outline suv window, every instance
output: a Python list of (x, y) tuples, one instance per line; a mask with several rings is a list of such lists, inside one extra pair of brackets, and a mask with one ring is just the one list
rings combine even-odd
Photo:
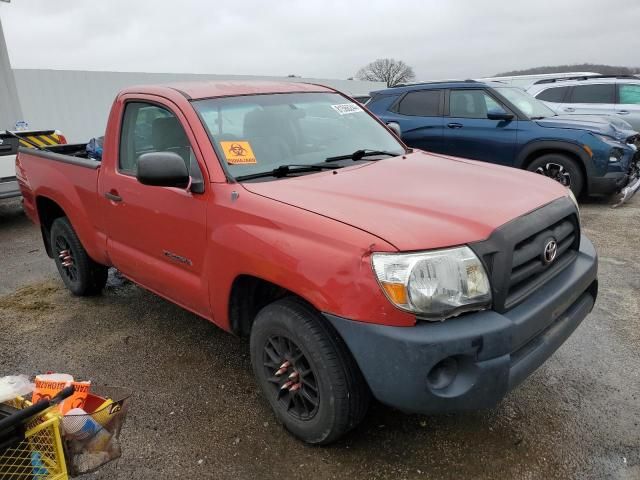
[(582, 103), (603, 104), (614, 103), (615, 95), (615, 84), (594, 84), (592, 85), (582, 85), (574, 86), (569, 103)]
[(397, 108), (397, 112), (404, 115), (417, 116), (439, 116), (440, 108), (441, 90), (420, 90), (407, 93), (400, 101)]
[(640, 84), (618, 84), (619, 94), (619, 104), (640, 104)]
[(550, 88), (539, 93), (535, 98), (544, 101), (556, 103), (562, 103), (570, 87), (558, 87)]
[(466, 89), (462, 90), (452, 90), (450, 93), (450, 117), (486, 119), (488, 110), (494, 111), (505, 112), (504, 108), (495, 100), (483, 90), (475, 90)]
[(164, 151), (175, 152), (183, 158), (188, 169), (196, 163), (187, 137), (178, 119), (171, 111), (159, 106), (142, 102), (131, 102), (126, 104), (123, 120), (119, 157), (119, 169), (122, 173), (136, 174), (138, 157), (144, 153)]

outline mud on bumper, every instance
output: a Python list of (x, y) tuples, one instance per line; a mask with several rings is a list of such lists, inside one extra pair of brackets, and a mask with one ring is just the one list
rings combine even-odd
[(352, 321), (329, 314), (325, 315), (345, 341), (366, 379), (374, 396), (383, 403), (408, 412), (433, 413), (492, 407), (536, 369), (566, 340), (593, 308), (597, 295), (597, 255), (591, 242), (583, 235), (577, 258), (571, 264), (522, 303), (502, 315), (493, 311), (476, 312), (438, 323), (420, 322), (414, 327), (393, 327)]

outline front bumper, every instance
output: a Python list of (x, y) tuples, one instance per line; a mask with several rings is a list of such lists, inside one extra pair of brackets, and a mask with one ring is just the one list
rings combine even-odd
[(10, 180), (6, 181), (0, 181), (0, 200), (5, 199), (17, 197), (21, 196), (21, 192), (17, 180)]
[(629, 201), (636, 193), (640, 188), (640, 151), (637, 151), (632, 162), (629, 172), (627, 184), (620, 190), (620, 197), (614, 207), (617, 207)]
[(472, 313), (438, 323), (420, 322), (415, 327), (394, 327), (352, 321), (329, 314), (324, 314), (343, 338), (360, 368), (374, 396), (383, 403), (408, 412), (423, 413), (435, 413), (492, 407), (536, 369), (566, 340), (593, 308), (597, 295), (597, 254), (591, 242), (583, 235), (577, 259), (517, 306), (503, 314), (490, 311)]
[(629, 200), (636, 192), (640, 187), (640, 151), (636, 150), (633, 154), (629, 153), (628, 168), (624, 171), (611, 171), (600, 177), (594, 176), (589, 178), (589, 183), (588, 188), (589, 194), (600, 195), (610, 195), (620, 193), (621, 197), (619, 201), (615, 206), (619, 206)]

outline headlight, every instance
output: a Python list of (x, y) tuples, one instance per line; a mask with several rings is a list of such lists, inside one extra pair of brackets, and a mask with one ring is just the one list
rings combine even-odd
[(390, 301), (400, 309), (417, 314), (431, 320), (441, 320), (471, 310), (479, 310), (489, 307), (491, 300), (490, 283), (483, 265), (471, 249), (466, 247), (462, 247), (416, 253), (402, 253), (398, 254), (376, 253), (372, 255), (372, 266), (384, 292)]
[(569, 189), (567, 189), (568, 193), (568, 196), (572, 201), (576, 207), (576, 208), (579, 212), (579, 207), (578, 202), (575, 196), (571, 190)]
[(592, 137), (593, 136), (602, 142), (608, 144), (608, 145), (615, 144), (624, 143), (619, 140), (613, 137), (608, 136), (595, 133), (591, 132)]
[(569, 189), (567, 189), (568, 193), (568, 197), (571, 199), (575, 206), (578, 213), (578, 221), (580, 224), (580, 211), (577, 199), (576, 198), (572, 191)]

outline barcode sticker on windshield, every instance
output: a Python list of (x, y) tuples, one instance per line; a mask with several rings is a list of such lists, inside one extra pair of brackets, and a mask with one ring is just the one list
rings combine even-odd
[(364, 111), (360, 107), (353, 103), (345, 103), (347, 104), (330, 105), (334, 110), (341, 115), (345, 115)]

